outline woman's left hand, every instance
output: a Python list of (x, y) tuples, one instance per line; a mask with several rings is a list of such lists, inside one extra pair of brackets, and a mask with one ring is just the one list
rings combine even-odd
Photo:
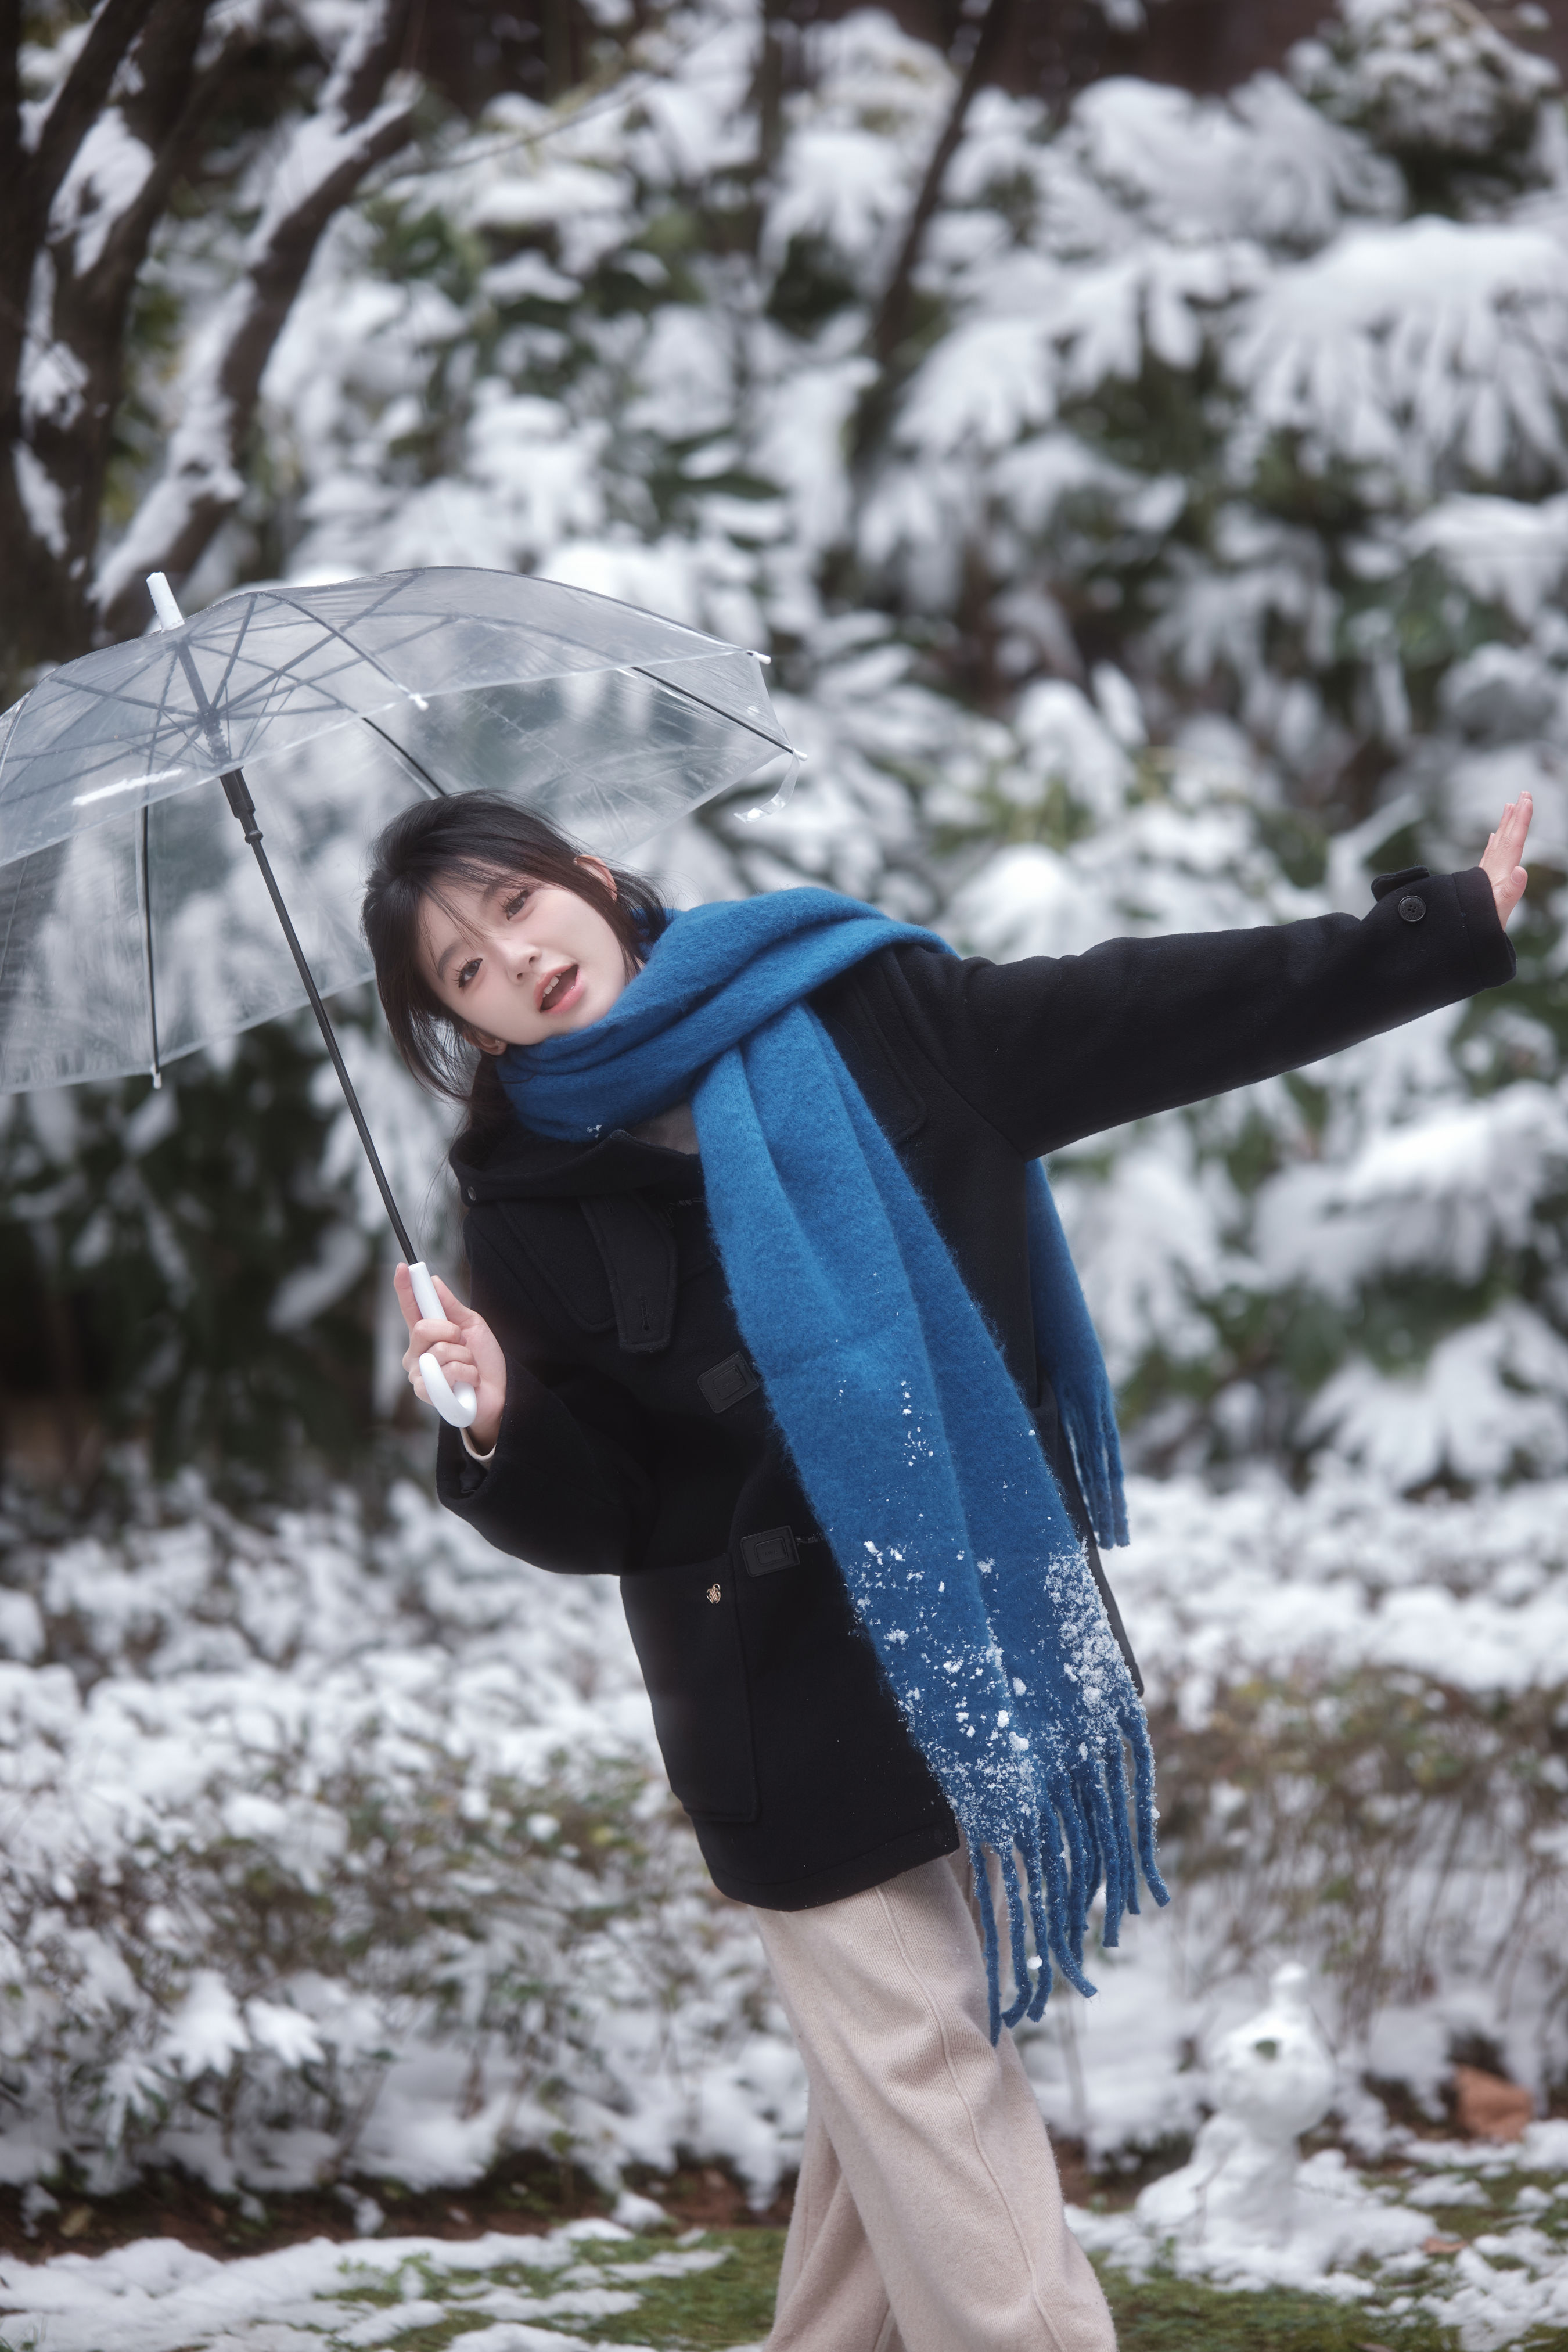
[(1520, 863), (1532, 815), (1532, 799), (1528, 791), (1506, 807), (1497, 830), (1492, 833), (1479, 864), (1490, 880), (1500, 921), (1505, 926), (1524, 892), (1528, 878), (1526, 868)]

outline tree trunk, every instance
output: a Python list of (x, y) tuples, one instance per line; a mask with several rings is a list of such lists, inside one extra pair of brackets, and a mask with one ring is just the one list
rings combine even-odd
[(23, 142), (19, 101), (20, 0), (0, 0), (0, 182), (17, 194), (0, 211), (0, 409), (12, 461), (0, 470), (0, 695), (8, 702), (40, 665), (74, 657), (104, 639), (137, 634), (146, 622), (143, 572), (188, 572), (242, 494), (241, 468), (263, 372), (330, 219), (357, 194), (366, 173), (408, 141), (416, 91), (412, 84), (390, 103), (384, 92), (405, 63), (414, 0), (368, 0), (355, 15), (315, 108), (306, 116), (271, 177), (275, 194), (251, 237), (243, 277), (218, 320), (191, 348), (182, 415), (163, 478), (153, 487), (96, 585), (106, 489), (120, 443), (128, 322), (140, 275), (175, 186), (202, 183), (210, 132), (237, 69), (259, 44), (255, 29), (237, 28), (202, 62), (213, 0), (103, 0), (28, 152)]

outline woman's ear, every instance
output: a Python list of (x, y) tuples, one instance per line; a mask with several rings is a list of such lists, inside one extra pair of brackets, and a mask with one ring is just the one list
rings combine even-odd
[(494, 1056), (500, 1055), (508, 1050), (506, 1041), (479, 1032), (465, 1023), (459, 1026), (464, 1038), (480, 1052)]
[(609, 867), (597, 858), (585, 855), (575, 856), (574, 863), (578, 866), (588, 869), (605, 887), (612, 900), (616, 899), (617, 892), (614, 877)]

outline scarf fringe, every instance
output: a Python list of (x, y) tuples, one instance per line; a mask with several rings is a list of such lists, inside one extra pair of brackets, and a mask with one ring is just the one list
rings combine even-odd
[(1118, 1429), (1108, 1392), (1058, 1392), (1058, 1410), (1068, 1442), (1078, 1479), (1097, 1542), (1107, 1549), (1123, 1547), (1129, 1542), (1124, 1476)]
[[(1106, 1894), (1101, 1948), (1115, 1948), (1123, 1915), (1139, 1913), (1138, 1875), (1158, 1906), (1170, 1900), (1156, 1862), (1152, 1753), (1142, 1712), (1129, 1710), (1120, 1718), (1120, 1738), (1075, 1772), (1052, 1779), (1040, 1815), (1022, 1824), (1005, 1849), (978, 1825), (965, 1825), (982, 1928), (987, 1979), (989, 2037), (995, 2044), (1002, 2028), (1041, 2018), (1049, 1995), (1052, 1962), (1067, 1982), (1088, 1998), (1096, 1990), (1082, 1970), (1082, 1947), (1093, 1896), (1102, 1885)], [(1004, 2011), (1000, 1986), (1000, 1931), (985, 1852), (995, 1853), (1005, 1900), (1015, 1998)], [(1122, 1747), (1131, 1750), (1132, 1778), (1129, 1788)], [(1027, 1938), (1032, 1931), (1036, 1964), (1030, 1966)]]

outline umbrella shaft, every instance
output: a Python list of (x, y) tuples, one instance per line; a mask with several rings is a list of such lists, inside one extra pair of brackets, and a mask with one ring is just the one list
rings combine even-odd
[(242, 772), (237, 769), (223, 773), (219, 779), (232, 812), (242, 826), (245, 837), (254, 854), (297, 968), (405, 1262), (413, 1265), (417, 1256), (400, 1213), (349, 1075), (333, 1030), (264, 847), (255, 805)]

